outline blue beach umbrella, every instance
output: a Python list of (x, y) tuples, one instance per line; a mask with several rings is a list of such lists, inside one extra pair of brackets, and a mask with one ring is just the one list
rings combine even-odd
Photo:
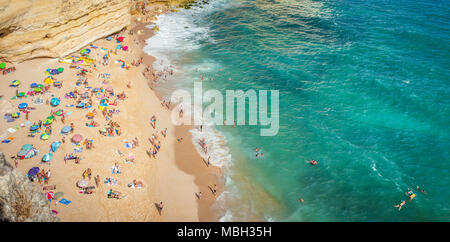
[(82, 102), (78, 104), (75, 106), (78, 108), (84, 108), (85, 104), (85, 103)]
[(18, 106), (19, 109), (23, 109), (28, 107), (28, 104), (26, 103), (20, 103)]
[(30, 88), (35, 88), (39, 85), (36, 83), (32, 83), (30, 86)]
[(38, 129), (39, 127), (39, 125), (33, 125), (31, 126), (30, 127), (30, 131), (34, 131)]
[(60, 141), (56, 141), (52, 143), (51, 146), (51, 150), (52, 152), (56, 152), (56, 150), (60, 147), (62, 143)]
[(38, 174), (40, 170), (39, 167), (33, 167), (28, 171), (28, 175), (31, 176), (33, 176), (37, 174), (37, 172)]
[(71, 131), (71, 127), (69, 126), (64, 126), (61, 130), (62, 135), (63, 134), (68, 133)]
[(53, 107), (54, 105), (54, 107), (59, 105), (60, 104), (60, 100), (59, 99), (55, 97), (56, 98), (52, 98), (50, 102)]

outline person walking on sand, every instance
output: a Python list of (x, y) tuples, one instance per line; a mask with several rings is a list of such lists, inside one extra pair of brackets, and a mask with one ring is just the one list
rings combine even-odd
[(160, 201), (159, 205), (158, 203), (158, 208), (160, 211), (161, 213), (162, 211), (164, 206), (162, 201)]
[(202, 192), (199, 192), (197, 195), (198, 199), (201, 199), (202, 195)]
[(218, 185), (214, 184), (213, 189), (213, 194), (216, 195), (217, 191), (217, 186)]

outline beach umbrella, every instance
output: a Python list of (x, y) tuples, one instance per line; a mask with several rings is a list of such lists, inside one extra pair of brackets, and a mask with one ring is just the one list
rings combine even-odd
[(56, 105), (57, 107), (60, 103), (60, 100), (57, 98), (55, 97), (51, 99), (50, 104), (55, 107)]
[(109, 41), (112, 40), (112, 36), (109, 36), (105, 39)]
[(40, 137), (40, 139), (45, 140), (46, 140), (51, 136), (47, 133), (43, 133)]
[(46, 119), (43, 124), (45, 125), (49, 125), (54, 121), (51, 119)]
[(54, 75), (59, 74), (58, 70), (56, 69), (52, 69), (50, 72), (50, 74)]
[(124, 38), (124, 37), (121, 36), (117, 38), (118, 43), (119, 42), (123, 42)]
[(39, 167), (33, 167), (28, 171), (28, 175), (31, 176), (33, 176), (37, 174), (37, 172), (38, 174), (40, 170)]
[(7, 65), (3, 62), (1, 63), (0, 64), (0, 69), (4, 69), (6, 66)]
[(32, 83), (30, 86), (30, 88), (34, 88), (37, 87), (37, 83)]
[(47, 119), (52, 120), (54, 120), (56, 118), (52, 115), (51, 115), (47, 117)]
[(61, 133), (64, 133), (62, 134), (70, 132), (71, 128), (70, 126), (65, 126), (61, 129)]
[(63, 110), (61, 109), (59, 110), (55, 113), (58, 117), (59, 116), (63, 115)]
[(129, 50), (128, 49), (128, 46), (124, 46), (122, 49), (125, 51)]
[(33, 91), (37, 92), (41, 92), (43, 90), (39, 87), (37, 87), (33, 89), (35, 90)]
[(32, 149), (33, 149), (33, 145), (29, 144), (26, 144), (22, 146), (21, 149), (21, 150), (28, 151)]
[(37, 87), (42, 89), (44, 86), (43, 84), (38, 84), (38, 86)]
[(39, 127), (39, 125), (33, 125), (31, 126), (30, 127), (30, 131), (34, 131), (38, 129)]
[(16, 118), (20, 117), (20, 113), (18, 112), (14, 113), (10, 116), (13, 118)]
[(81, 188), (84, 188), (88, 186), (88, 181), (86, 180), (80, 180), (77, 182), (77, 186)]
[(54, 200), (58, 200), (64, 196), (64, 193), (62, 192), (58, 192), (54, 194)]
[(23, 109), (28, 107), (28, 104), (26, 103), (20, 103), (18, 106), (19, 109)]
[(83, 137), (83, 136), (79, 134), (75, 134), (72, 138), (72, 141), (76, 143), (78, 143), (82, 141)]
[(54, 193), (50, 191), (51, 192), (47, 192), (46, 195), (47, 199), (51, 199), (50, 200), (54, 198)]
[(62, 73), (64, 70), (65, 69), (61, 67), (57, 69), (58, 73)]
[(50, 78), (48, 77), (44, 80), (44, 84), (52, 84), (53, 82), (54, 81)]
[(56, 150), (60, 147), (62, 143), (60, 141), (56, 141), (52, 143), (51, 146), (51, 150), (52, 152), (56, 152)]
[(25, 93), (23, 92), (19, 92), (17, 95), (17, 97), (24, 97), (25, 95)]
[(19, 80), (15, 80), (12, 82), (12, 86), (17, 87), (20, 83), (20, 81)]
[(52, 160), (53, 156), (53, 154), (51, 153), (47, 153), (43, 156), (42, 161), (44, 162), (48, 162)]
[(82, 102), (76, 105), (78, 106), (75, 107), (80, 108), (84, 108), (85, 104), (85, 103)]
[(86, 115), (89, 117), (94, 117), (94, 113), (90, 112)]

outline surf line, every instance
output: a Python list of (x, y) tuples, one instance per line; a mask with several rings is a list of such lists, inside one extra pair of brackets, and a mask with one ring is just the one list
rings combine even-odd
[[(246, 100), (248, 100), (248, 118), (249, 116), (248, 125), (255, 125), (270, 126), (267, 128), (260, 128), (260, 136), (274, 136), (278, 134), (279, 126), (279, 90), (270, 90), (270, 118), (268, 114), (268, 90), (259, 90), (258, 95), (255, 90), (250, 89), (245, 92), (242, 90), (226, 90), (225, 101), (226, 118), (224, 121), (224, 98), (222, 94), (219, 90), (213, 89), (208, 90), (203, 94), (202, 82), (194, 82), (194, 94), (193, 98), (189, 91), (182, 89), (175, 90), (171, 95), (170, 102), (178, 105), (172, 111), (171, 118), (174, 125), (191, 125), (193, 120), (194, 125), (203, 125), (205, 121), (211, 122), (216, 125), (246, 125)], [(237, 113), (237, 122), (235, 122), (235, 106)], [(203, 109), (204, 105), (207, 108)]]

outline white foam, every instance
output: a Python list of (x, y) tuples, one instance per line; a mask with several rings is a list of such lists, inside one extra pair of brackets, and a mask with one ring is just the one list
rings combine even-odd
[[(146, 27), (152, 28), (157, 25), (159, 29), (151, 38), (146, 40), (146, 45), (143, 50), (150, 55), (154, 56), (156, 60), (153, 65), (155, 70), (162, 70), (169, 65), (174, 71), (174, 75), (170, 77), (169, 81), (174, 80), (179, 83), (192, 83), (192, 81), (198, 79), (200, 74), (205, 74), (205, 81), (208, 78), (207, 73), (215, 73), (221, 68), (220, 65), (209, 59), (203, 59), (201, 63), (196, 63), (195, 65), (183, 63), (182, 57), (200, 48), (202, 44), (208, 41), (214, 43), (210, 35), (210, 27), (209, 23), (201, 22), (203, 16), (235, 5), (235, 0), (232, 4), (229, 0), (216, 0), (207, 5), (203, 5), (203, 8), (193, 8), (189, 10), (182, 9), (178, 12), (168, 13), (158, 16), (155, 23)], [(231, 199), (234, 200), (238, 199), (239, 194), (236, 187), (230, 177), (231, 171), (227, 168), (232, 166), (232, 156), (228, 147), (226, 137), (213, 126), (208, 120), (203, 120), (205, 121), (201, 132), (198, 126), (190, 130), (192, 137), (192, 141), (199, 154), (207, 161), (209, 156), (211, 164), (226, 170), (224, 191), (216, 200), (215, 205), (223, 209), (227, 200)], [(227, 209), (219, 221), (233, 221), (233, 212)], [(199, 141), (205, 138), (208, 150), (207, 154), (204, 153)], [(193, 72), (197, 67), (198, 73)]]

